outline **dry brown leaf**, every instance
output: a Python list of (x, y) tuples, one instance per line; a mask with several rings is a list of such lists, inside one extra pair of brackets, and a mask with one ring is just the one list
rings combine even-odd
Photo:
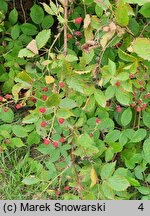
[(26, 47), (28, 49), (35, 54), (38, 54), (39, 53), (38, 50), (36, 42), (37, 41), (33, 39)]

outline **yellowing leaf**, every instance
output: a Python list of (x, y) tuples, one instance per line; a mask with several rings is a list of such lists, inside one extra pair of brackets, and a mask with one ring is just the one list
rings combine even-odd
[(90, 177), (92, 182), (91, 183), (90, 188), (94, 186), (98, 181), (98, 178), (95, 170), (93, 166), (92, 167), (90, 174)]
[(90, 15), (88, 14), (86, 14), (86, 16), (84, 20), (84, 29), (87, 28), (88, 28), (89, 24), (90, 26), (91, 20)]
[(26, 48), (35, 54), (38, 54), (39, 53), (38, 50), (36, 42), (37, 41), (33, 39), (26, 47)]
[(47, 84), (49, 84), (54, 83), (55, 79), (51, 76), (45, 76), (46, 85)]

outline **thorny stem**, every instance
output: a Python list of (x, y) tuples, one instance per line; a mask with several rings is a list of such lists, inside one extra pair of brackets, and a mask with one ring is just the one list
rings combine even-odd
[(23, 14), (25, 24), (26, 23), (26, 19), (25, 10), (24, 9), (22, 0), (20, 0), (20, 4)]

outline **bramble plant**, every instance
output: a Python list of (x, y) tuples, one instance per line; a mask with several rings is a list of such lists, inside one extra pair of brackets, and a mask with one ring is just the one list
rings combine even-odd
[(19, 6), (11, 1), (1, 0), (0, 9), (0, 80), (1, 84), (0, 91), (0, 180), (1, 185), (0, 194), (0, 199), (66, 199), (101, 200), (108, 199), (125, 200), (137, 199), (150, 200), (150, 179), (149, 169), (150, 159), (150, 32), (150, 0), (131, 0), (105, 1), (91, 0), (77, 1), (59, 0), (57, 4), (53, 1), (42, 1), (30, 2), (28, 10), (23, 5)]

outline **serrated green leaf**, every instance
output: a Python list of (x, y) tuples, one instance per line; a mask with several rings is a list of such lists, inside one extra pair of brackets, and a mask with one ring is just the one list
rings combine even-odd
[(26, 48), (24, 48), (20, 50), (18, 54), (18, 57), (21, 58), (25, 57), (30, 58), (35, 56), (35, 54), (28, 49)]
[(50, 30), (42, 30), (41, 33), (40, 31), (36, 37), (36, 40), (37, 48), (40, 49), (45, 46), (49, 39), (51, 34)]
[(71, 110), (70, 110), (66, 108), (61, 108), (57, 110), (57, 117), (60, 118), (68, 119), (69, 117), (74, 116), (74, 115)]
[(16, 137), (14, 138), (12, 138), (11, 141), (11, 145), (15, 146), (19, 148), (25, 146), (25, 145), (20, 138)]
[(131, 122), (132, 118), (132, 112), (130, 108), (128, 108), (124, 110), (121, 116), (121, 122), (123, 126), (125, 126), (129, 124)]
[[(137, 55), (146, 60), (150, 61), (150, 39), (146, 38), (137, 38), (133, 43), (133, 50)], [(141, 46), (142, 48), (142, 53), (141, 50)]]
[(113, 190), (119, 191), (123, 191), (127, 189), (130, 185), (126, 178), (122, 176), (118, 176), (116, 175), (114, 176), (113, 176), (108, 179), (108, 182), (110, 186)]
[(105, 180), (112, 176), (113, 172), (114, 174), (116, 164), (116, 160), (115, 162), (111, 163), (104, 164), (101, 170), (101, 171), (100, 175), (102, 180)]
[(12, 25), (13, 25), (17, 22), (18, 18), (18, 13), (15, 7), (12, 11), (11, 9), (11, 12), (9, 14), (9, 20)]
[(25, 178), (24, 178), (22, 182), (27, 185), (31, 185), (36, 184), (40, 182), (40, 179), (34, 176), (30, 176)]
[(144, 142), (143, 147), (144, 158), (149, 164), (150, 162), (150, 139), (146, 139)]
[(126, 4), (125, 5), (124, 0), (120, 0), (117, 6), (117, 8), (115, 12), (116, 20), (119, 25), (123, 26), (127, 26), (129, 21), (128, 10)]
[(143, 140), (147, 134), (147, 131), (146, 130), (141, 128), (142, 129), (138, 129), (134, 134), (131, 140), (131, 142), (135, 142), (133, 143), (139, 142)]
[(31, 9), (30, 16), (31, 18), (34, 23), (38, 24), (42, 23), (44, 16), (44, 11), (43, 10), (39, 5), (35, 4), (31, 7), (30, 11)]
[(97, 89), (96, 89), (94, 93), (94, 95), (95, 99), (100, 106), (105, 107), (106, 105), (106, 98), (104, 94), (101, 90)]
[(143, 121), (144, 125), (148, 127), (149, 129), (150, 127), (150, 113), (145, 111), (143, 114)]
[(60, 99), (59, 94), (55, 93), (56, 94), (53, 94), (48, 98), (46, 102), (46, 106), (49, 107), (58, 106), (60, 102)]
[(25, 129), (23, 129), (25, 128), (19, 125), (14, 125), (12, 128), (12, 132), (18, 137), (23, 138), (27, 136), (27, 133)]

